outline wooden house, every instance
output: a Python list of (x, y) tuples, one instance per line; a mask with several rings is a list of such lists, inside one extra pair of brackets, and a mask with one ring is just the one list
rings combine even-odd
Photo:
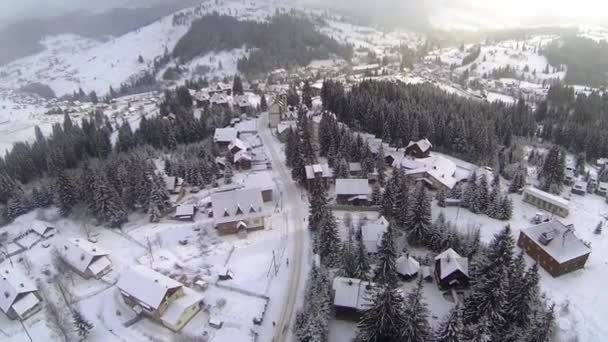
[(28, 318), (40, 310), (42, 306), (41, 296), (36, 286), (26, 275), (14, 268), (4, 268), (0, 270), (0, 296), (0, 309), (6, 314), (9, 319), (22, 321)]
[(305, 165), (306, 185), (308, 191), (312, 191), (316, 185), (321, 185), (327, 189), (331, 180), (333, 176), (333, 169), (329, 167), (327, 163), (321, 164)]
[(405, 150), (405, 155), (410, 156), (416, 158), (428, 158), (432, 149), (432, 145), (428, 139), (425, 138), (417, 141), (410, 141)]
[(125, 303), (137, 313), (148, 317), (160, 323), (175, 332), (179, 331), (200, 311), (203, 301), (203, 296), (174, 280), (141, 265), (136, 265), (126, 270), (122, 273), (117, 285)]
[(99, 279), (112, 270), (112, 263), (109, 257), (109, 252), (103, 248), (85, 239), (75, 238), (71, 238), (57, 246), (57, 250), (68, 265), (78, 273), (82, 277), (86, 279), (92, 278)]
[(549, 273), (555, 277), (583, 268), (591, 252), (591, 248), (576, 237), (573, 226), (567, 226), (557, 220), (550, 221), (541, 223), (531, 227), (521, 230), (518, 241), (518, 246), (524, 251)]
[(376, 287), (376, 284), (358, 279), (342, 277), (337, 277), (333, 279), (332, 287), (333, 303), (336, 315), (339, 318), (357, 321), (360, 317), (363, 311), (367, 309), (372, 303), (371, 301), (373, 292)]
[(468, 286), (470, 280), (468, 270), (468, 258), (462, 257), (451, 248), (435, 257), (435, 275), (438, 284), (441, 289), (463, 288)]
[(230, 234), (262, 229), (265, 227), (265, 214), (263, 208), (263, 201), (260, 189), (244, 189), (232, 191), (214, 193), (211, 197), (212, 210), (215, 229), (221, 234)]
[(361, 206), (370, 205), (372, 190), (367, 179), (336, 179), (336, 185), (335, 189), (336, 193), (336, 202), (341, 205), (346, 205)]

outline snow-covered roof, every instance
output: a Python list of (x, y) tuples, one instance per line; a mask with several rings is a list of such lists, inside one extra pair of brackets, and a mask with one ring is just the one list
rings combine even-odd
[(216, 193), (212, 194), (211, 198), (213, 215), (215, 223), (218, 224), (257, 217), (264, 216), (263, 209), (263, 202), (261, 192), (259, 188), (252, 189), (247, 189)]
[(51, 224), (47, 222), (36, 220), (32, 222), (31, 227), (38, 235), (45, 236), (48, 232), (56, 230), (55, 229), (55, 228), (51, 226)]
[(352, 278), (336, 277), (333, 281), (332, 288), (334, 292), (334, 305), (336, 306), (355, 309), (361, 311), (367, 309), (372, 303), (372, 296), (376, 284), (370, 282)]
[(271, 172), (255, 172), (246, 174), (246, 176), (241, 179), (243, 184), (245, 188), (252, 188), (257, 189), (263, 191), (271, 190), (275, 188), (275, 183)]
[(243, 96), (235, 96), (234, 101), (235, 104), (240, 107), (247, 107), (251, 106), (251, 104), (247, 96), (245, 95), (241, 95)]
[(95, 244), (90, 242), (85, 239), (71, 238), (57, 246), (57, 249), (66, 261), (70, 265), (80, 272), (84, 273), (96, 257), (105, 256), (109, 255), (109, 252)]
[(430, 142), (427, 138), (424, 138), (417, 141), (410, 141), (406, 148), (406, 149), (411, 147), (415, 145), (419, 145), (418, 146), (422, 152), (425, 152), (432, 148), (432, 144)]
[(380, 64), (366, 64), (362, 65), (355, 66), (351, 69), (354, 71), (363, 71), (372, 70), (380, 68)]
[(175, 217), (184, 216), (193, 216), (195, 211), (195, 209), (194, 205), (189, 205), (183, 204), (185, 205), (179, 205), (176, 209)]
[(107, 256), (102, 256), (97, 258), (89, 265), (88, 269), (95, 275), (99, 274), (105, 269), (109, 266), (113, 265), (112, 264), (110, 260)]
[(457, 173), (457, 165), (451, 160), (442, 156), (436, 155), (429, 156), (431, 157), (420, 159), (415, 159), (407, 157), (401, 160), (401, 168), (405, 170), (405, 175), (419, 174), (424, 173), (431, 177), (445, 186), (450, 189), (454, 187), (458, 182), (468, 177), (468, 175)]
[(569, 205), (569, 201), (561, 197), (541, 190), (533, 187), (526, 187), (524, 190), (524, 194), (528, 194), (532, 196), (543, 200), (559, 207), (567, 209)]
[(350, 173), (351, 172), (358, 172), (362, 171), (362, 167), (361, 163), (357, 162), (349, 162), (348, 164)]
[(157, 309), (164, 299), (166, 294), (169, 290), (178, 288), (183, 286), (182, 284), (161, 274), (141, 265), (135, 265), (130, 268), (122, 272), (122, 273), (117, 285), (120, 290), (136, 298), (137, 300), (153, 309)]
[(404, 276), (412, 276), (419, 272), (420, 266), (419, 262), (411, 256), (400, 256), (396, 261), (397, 273), (398, 273)]
[(162, 321), (167, 323), (172, 326), (176, 326), (179, 325), (178, 322), (186, 310), (192, 306), (202, 301), (204, 296), (187, 287), (183, 287), (184, 295), (172, 302), (164, 313), (161, 317)]
[[(590, 253), (591, 249), (582, 242), (574, 233), (574, 228), (564, 225), (560, 220), (554, 220), (546, 222), (521, 230), (521, 234), (525, 235), (537, 244), (541, 248), (560, 264), (576, 258)], [(546, 244), (540, 241), (543, 234), (545, 234), (545, 240)]]
[(361, 228), (362, 240), (367, 252), (372, 253), (378, 253), (378, 247), (380, 246), (383, 234), (387, 231), (388, 227), (388, 222), (382, 217), (375, 221), (367, 223)]
[(372, 190), (368, 183), (368, 179), (336, 179), (336, 183), (335, 190), (337, 195), (366, 195), (368, 196), (372, 194)]
[(165, 184), (167, 190), (172, 191), (174, 191), (176, 187), (177, 181), (177, 177), (173, 176), (165, 176), (167, 175), (163, 176), (163, 180)]
[(238, 134), (238, 133), (237, 129), (231, 127), (227, 127), (225, 128), (216, 128), (214, 134), (214, 142), (217, 142), (230, 143), (237, 138)]
[(230, 102), (230, 96), (227, 95), (223, 93), (215, 93), (211, 96), (210, 101), (210, 103), (215, 104), (229, 104)]
[(250, 153), (245, 150), (241, 150), (234, 154), (234, 162), (246, 160), (251, 161), (253, 160), (253, 158)]
[(296, 129), (297, 125), (297, 122), (292, 120), (293, 121), (282, 121), (277, 124), (277, 131), (280, 135), (281, 134), (289, 129), (289, 128)]
[(327, 178), (332, 177), (333, 173), (332, 167), (331, 169), (326, 162), (322, 164), (305, 165), (305, 171), (307, 179), (314, 179), (315, 177), (315, 173), (321, 173), (323, 178)]
[(461, 256), (457, 253), (451, 248), (450, 248), (435, 257), (435, 260), (440, 260), (440, 269), (441, 271), (440, 278), (444, 279), (459, 269), (464, 275), (468, 276), (468, 258)]
[(204, 101), (209, 101), (210, 99), (209, 93), (206, 91), (201, 90), (201, 91), (196, 92), (194, 96), (195, 100), (203, 102)]
[(37, 291), (35, 284), (24, 274), (16, 269), (1, 268), (0, 271), (0, 309), (6, 313), (15, 302), (16, 298), (20, 294)]
[(31, 292), (14, 302), (12, 306), (13, 309), (18, 316), (21, 317), (29, 310), (38, 304), (40, 301), (34, 293)]
[(231, 150), (235, 148), (237, 148), (240, 150), (246, 150), (251, 147), (249, 145), (249, 144), (238, 138), (234, 138), (236, 139), (232, 140), (228, 147)]

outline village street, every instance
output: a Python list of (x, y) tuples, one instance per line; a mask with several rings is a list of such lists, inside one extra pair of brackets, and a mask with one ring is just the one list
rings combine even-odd
[(289, 258), (289, 276), (288, 291), (287, 295), (284, 299), (283, 307), (280, 315), (278, 319), (273, 337), (273, 342), (288, 341), (289, 333), (289, 329), (292, 322), (293, 313), (295, 309), (298, 292), (300, 287), (303, 259), (305, 252), (304, 244), (306, 232), (303, 223), (306, 216), (306, 212), (303, 208), (304, 201), (301, 196), (302, 192), (297, 186), (297, 184), (292, 180), (290, 172), (280, 158), (277, 150), (278, 142), (272, 135), (268, 125), (268, 114), (264, 113), (258, 121), (258, 131), (263, 142), (268, 148), (273, 169), (277, 171), (280, 176), (280, 180), (278, 185), (283, 194), (284, 208), (289, 217), (288, 226), (290, 228), (289, 235), (294, 243), (292, 254)]

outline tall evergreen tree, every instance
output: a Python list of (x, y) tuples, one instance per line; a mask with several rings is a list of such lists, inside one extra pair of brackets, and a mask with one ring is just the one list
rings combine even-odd
[(457, 304), (454, 308), (452, 308), (448, 314), (440, 324), (438, 329), (435, 335), (435, 342), (464, 342), (465, 340), (463, 334), (464, 330), (461, 307)]
[(302, 90), (302, 104), (306, 106), (308, 109), (312, 109), (312, 89), (308, 80), (307, 79), (304, 83)]
[(266, 112), (268, 109), (268, 105), (267, 100), (265, 94), (263, 94), (261, 95), (260, 104), (260, 109), (262, 112)]
[(371, 306), (365, 310), (358, 324), (358, 331), (356, 339), (357, 342), (402, 342), (403, 328), (406, 321), (406, 316), (402, 298), (398, 289), (385, 284), (380, 286), (380, 288), (374, 292)]
[(79, 310), (73, 310), (73, 315), (72, 313), (73, 318), (72, 322), (74, 326), (74, 330), (78, 335), (81, 340), (85, 340), (87, 338), (94, 326), (91, 322), (86, 319)]
[(422, 245), (428, 242), (431, 228), (431, 206), (429, 197), (423, 184), (419, 184), (415, 191), (405, 219), (405, 227), (408, 232), (408, 240), (412, 243)]
[(428, 342), (432, 341), (432, 330), (428, 321), (429, 311), (422, 297), (422, 278), (419, 278), (418, 283), (415, 289), (407, 295), (405, 302), (405, 321), (403, 326), (403, 330), (401, 334), (401, 341), (408, 342)]
[(310, 204), (309, 209), (309, 217), (308, 221), (310, 230), (314, 231), (318, 230), (320, 223), (324, 216), (327, 209), (326, 207), (328, 202), (326, 193), (325, 189), (322, 184), (317, 183), (314, 187), (312, 192)]
[(77, 204), (78, 200), (77, 191), (75, 186), (73, 182), (69, 177), (65, 171), (61, 171), (56, 179), (55, 190), (55, 201), (60, 210), (61, 215), (65, 217), (69, 215), (73, 207)]
[(355, 278), (363, 280), (369, 280), (370, 266), (366, 249), (365, 245), (363, 241), (362, 232), (361, 227), (359, 227), (355, 236), (355, 248), (354, 263), (356, 267)]
[(232, 91), (234, 95), (243, 95), (244, 93), (243, 85), (240, 76), (236, 75), (234, 75), (233, 82)]
[(325, 210), (324, 214), (319, 224), (319, 230), (316, 235), (318, 250), (323, 265), (329, 267), (335, 267), (339, 265), (340, 247), (340, 239), (338, 233), (337, 224), (334, 216), (332, 210)]
[(385, 284), (390, 287), (396, 287), (398, 282), (398, 276), (396, 266), (397, 253), (394, 240), (392, 225), (389, 225), (386, 232), (382, 236), (381, 244), (378, 249), (378, 259), (377, 266), (375, 273), (374, 281), (381, 284)]

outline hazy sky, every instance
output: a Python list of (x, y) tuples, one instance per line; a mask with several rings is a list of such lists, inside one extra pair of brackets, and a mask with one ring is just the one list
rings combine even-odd
[[(403, 17), (411, 19), (411, 15), (421, 16), (426, 12), (431, 23), (443, 27), (473, 28), (525, 24), (583, 23), (588, 24), (608, 24), (608, 0), (282, 0), (284, 1), (311, 2), (319, 4), (338, 4), (342, 7), (359, 7), (363, 13), (377, 17), (386, 13), (391, 16), (399, 15), (403, 12)], [(103, 10), (118, 6), (132, 6), (159, 2), (168, 3), (174, 0), (14, 0), (0, 0), (0, 20), (22, 15), (54, 15), (68, 10), (81, 9)]]

